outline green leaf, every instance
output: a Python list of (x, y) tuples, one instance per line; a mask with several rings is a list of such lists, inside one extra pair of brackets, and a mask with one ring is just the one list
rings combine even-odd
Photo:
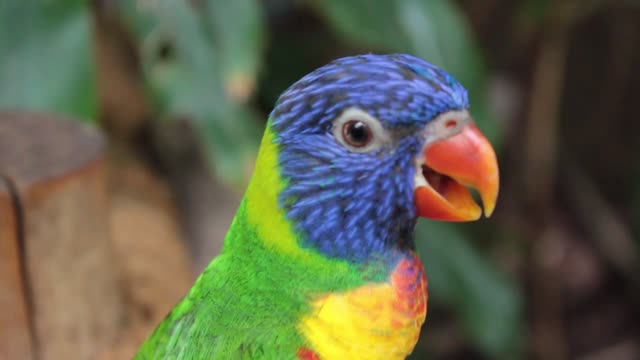
[(91, 47), (92, 32), (89, 10), (85, 1), (65, 1), (61, 2), (26, 0), (0, 2), (0, 23), (3, 27), (0, 37), (0, 102), (0, 108), (44, 111), (64, 114), (75, 118), (92, 121), (96, 119), (97, 105), (95, 82), (95, 72)]
[(336, 31), (355, 43), (380, 51), (409, 53), (423, 58), (448, 71), (468, 88), (470, 95), (472, 112), (479, 125), (494, 145), (498, 146), (501, 139), (501, 130), (491, 115), (487, 103), (487, 70), (478, 47), (474, 41), (462, 14), (453, 2), (445, 0), (382, 0), (374, 2), (364, 0), (352, 1), (331, 0), (327, 1), (316, 0), (311, 2), (320, 13), (325, 16)]
[(522, 18), (526, 18), (533, 22), (540, 23), (546, 18), (552, 5), (554, 5), (554, 2), (547, 0), (525, 0), (520, 6), (518, 13)]
[(479, 348), (496, 358), (513, 359), (520, 357), (520, 346), (523, 333), (522, 302), (520, 293), (513, 283), (495, 269), (477, 250), (470, 246), (469, 241), (455, 226), (462, 226), (433, 221), (421, 221), (417, 228), (417, 245), (428, 275), (430, 300), (440, 304), (451, 306), (457, 313), (466, 332)]
[(406, 50), (409, 46), (408, 40), (403, 32), (398, 15), (398, 7), (395, 0), (381, 0), (374, 2), (367, 0), (311, 0), (311, 4), (327, 18), (336, 31), (352, 41), (362, 46), (369, 47), (379, 50), (401, 51)]
[[(127, 2), (124, 7), (125, 17), (138, 38), (143, 67), (148, 87), (156, 100), (161, 117), (168, 118), (182, 117), (195, 122), (210, 153), (218, 174), (230, 183), (242, 185), (248, 180), (247, 174), (256, 152), (259, 138), (259, 124), (254, 115), (225, 90), (225, 79), (228, 75), (229, 66), (237, 66), (224, 62), (232, 60), (231, 54), (223, 55), (222, 51), (233, 51), (236, 56), (243, 50), (231, 49), (229, 44), (218, 46), (212, 34), (210, 13), (188, 2), (167, 0), (146, 1), (144, 6), (134, 6)], [(258, 59), (238, 63), (237, 70), (248, 76), (255, 76)], [(206, 2), (197, 6), (213, 5), (213, 2)]]
[(202, 4), (207, 5), (208, 15), (205, 19), (211, 30), (219, 56), (220, 68), (223, 74), (223, 80), (228, 93), (233, 97), (240, 100), (246, 100), (255, 87), (257, 73), (261, 62), (264, 43), (264, 35), (266, 31), (261, 6), (257, 0), (210, 0)]

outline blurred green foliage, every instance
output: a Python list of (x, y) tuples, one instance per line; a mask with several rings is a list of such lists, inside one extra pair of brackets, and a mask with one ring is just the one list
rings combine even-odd
[[(266, 14), (284, 8), (303, 7), (318, 14), (341, 40), (358, 48), (378, 52), (407, 52), (425, 58), (449, 71), (468, 87), (471, 96), (473, 113), (480, 126), (495, 145), (501, 143), (501, 130), (491, 115), (487, 103), (487, 72), (483, 59), (462, 14), (453, 2), (442, 0), (315, 0), (287, 2), (248, 0), (203, 0), (188, 2), (170, 0), (118, 1), (120, 15), (135, 39), (145, 81), (159, 121), (183, 118), (193, 121), (202, 135), (218, 174), (229, 182), (243, 186), (257, 149), (265, 115), (249, 102), (258, 82), (258, 75), (265, 63), (264, 51), (269, 33)], [(0, 108), (23, 108), (64, 113), (78, 118), (93, 119), (97, 117), (94, 73), (88, 3), (83, 1), (42, 2), (30, 1), (0, 3), (0, 22), (12, 31), (0, 33)], [(418, 243), (429, 274), (431, 301), (454, 310), (465, 333), (485, 354), (494, 358), (514, 359), (519, 357), (523, 328), (521, 291), (498, 270), (478, 247), (472, 245), (472, 236), (461, 230), (464, 225), (423, 222), (418, 227)], [(289, 39), (270, 38), (273, 57), (287, 57), (290, 51), (302, 51), (287, 48)], [(290, 69), (282, 68), (269, 77), (288, 79), (291, 75)], [(312, 42), (303, 51), (315, 51)]]
[(521, 357), (522, 334), (523, 322), (522, 315), (523, 307), (521, 295), (514, 283), (498, 271), (483, 254), (471, 245), (473, 236), (462, 233), (457, 225), (422, 219), (417, 228), (417, 247), (427, 267), (431, 300), (454, 307), (464, 330), (484, 352), (498, 359), (515, 359)]
[(318, 0), (312, 2), (315, 8), (329, 20), (329, 24), (345, 38), (361, 47), (387, 52), (405, 52), (427, 59), (434, 64), (447, 70), (466, 86), (469, 91), (474, 118), (494, 144), (500, 140), (500, 130), (497, 123), (492, 122), (487, 106), (486, 87), (487, 72), (478, 48), (471, 37), (463, 16), (453, 2), (446, 0), (384, 0), (376, 2), (374, 7), (370, 1), (364, 0), (347, 1), (337, 0)]
[(218, 174), (232, 183), (242, 183), (246, 182), (247, 169), (256, 153), (261, 130), (254, 111), (244, 103), (255, 82), (263, 44), (264, 25), (258, 3), (252, 0), (228, 1), (202, 1), (196, 7), (187, 2), (167, 0), (144, 2), (121, 2), (124, 18), (137, 39), (147, 86), (156, 101), (158, 114), (162, 118), (186, 118), (194, 121), (199, 129), (209, 150)]
[(92, 58), (92, 40), (90, 14), (85, 1), (79, 0), (72, 0), (61, 2), (26, 0), (28, 1), (0, 1), (0, 23), (4, 29), (0, 33), (0, 108), (9, 109), (24, 109), (53, 112), (71, 115), (76, 118), (92, 121), (97, 117), (97, 105), (95, 79), (95, 64)]

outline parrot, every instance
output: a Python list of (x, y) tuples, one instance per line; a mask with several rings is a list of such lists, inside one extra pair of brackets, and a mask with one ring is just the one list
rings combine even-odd
[(493, 147), (471, 117), (468, 91), (451, 74), (419, 57), (400, 54), (363, 54), (336, 59), (302, 77), (281, 94), (268, 117), (251, 178), (224, 241), (223, 249), (206, 267), (184, 298), (175, 306), (140, 347), (134, 359), (296, 359), (300, 360), (405, 359), (414, 349), (427, 313), (428, 285), (424, 266), (416, 252), (414, 229), (419, 218), (459, 222), (489, 217), (495, 208), (499, 189), (498, 161)]

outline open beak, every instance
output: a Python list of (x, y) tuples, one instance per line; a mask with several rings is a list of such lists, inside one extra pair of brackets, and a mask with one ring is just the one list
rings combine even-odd
[(482, 209), (475, 201), (467, 186), (476, 189), (479, 193), (483, 203), (485, 216), (489, 217), (495, 208), (499, 187), (499, 171), (495, 151), (487, 139), (472, 122), (463, 128), (461, 132), (449, 138), (435, 142), (426, 147), (423, 154), (424, 158), (420, 165), (421, 169), (416, 169), (416, 181), (415, 198), (417, 209), (417, 214), (422, 217), (447, 221), (471, 221), (479, 219), (482, 214)]

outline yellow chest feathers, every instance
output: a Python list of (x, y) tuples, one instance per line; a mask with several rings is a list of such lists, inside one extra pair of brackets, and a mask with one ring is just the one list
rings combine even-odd
[(386, 360), (405, 359), (412, 351), (418, 339), (421, 327), (425, 319), (427, 307), (427, 283), (422, 264), (416, 255), (400, 261), (387, 282), (370, 284), (347, 292), (329, 294), (314, 301), (313, 310), (301, 321), (300, 330), (309, 342), (310, 347), (322, 360), (371, 360), (382, 359)]

